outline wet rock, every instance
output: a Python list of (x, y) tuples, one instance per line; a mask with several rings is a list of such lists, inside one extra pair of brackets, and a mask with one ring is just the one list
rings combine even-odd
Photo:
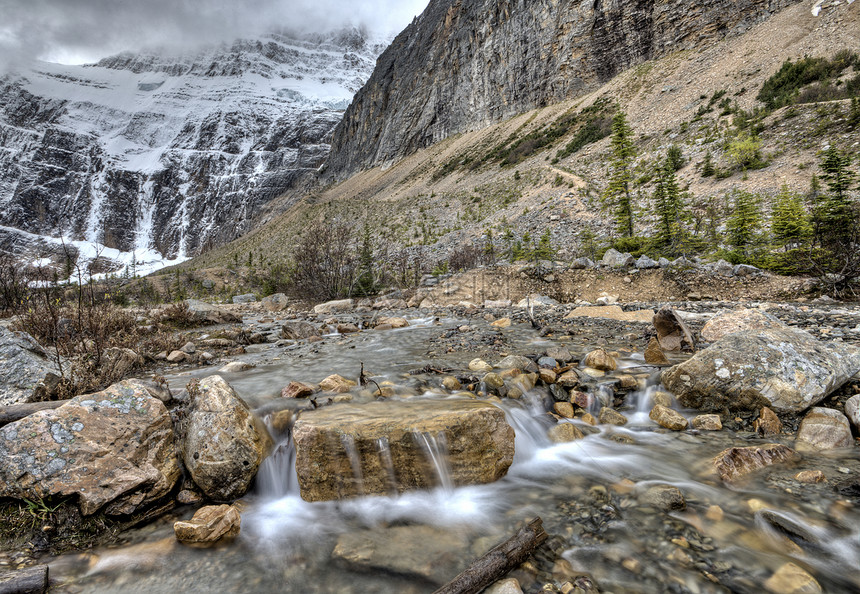
[(777, 570), (764, 584), (766, 590), (774, 594), (815, 594), (823, 592), (819, 583), (808, 573), (805, 570), (793, 563), (786, 563)]
[(237, 361), (229, 362), (218, 370), (221, 373), (237, 373), (247, 371), (255, 368), (255, 365), (245, 362)]
[(858, 431), (860, 431), (860, 395), (855, 395), (847, 400), (844, 406), (845, 413), (847, 417)]
[(579, 386), (580, 380), (580, 376), (576, 370), (571, 369), (558, 376), (556, 380), (556, 384), (560, 386), (568, 389), (573, 388)]
[(644, 358), (646, 363), (653, 365), (665, 365), (669, 363), (657, 339), (652, 337), (647, 347), (644, 352)]
[(492, 327), (504, 329), (505, 328), (509, 328), (511, 325), (511, 318), (502, 318), (491, 323)]
[(255, 294), (245, 294), (233, 296), (232, 301), (233, 304), (242, 304), (253, 303), (257, 301)]
[(573, 360), (573, 356), (572, 355), (567, 347), (551, 347), (546, 350), (546, 356), (555, 360), (561, 363), (567, 363)]
[(623, 268), (634, 265), (636, 261), (631, 254), (627, 253), (623, 254), (613, 248), (608, 249), (599, 264), (613, 268)]
[(806, 470), (797, 473), (794, 478), (799, 482), (810, 484), (825, 482), (826, 478), (823, 472), (819, 470)]
[(842, 413), (834, 409), (815, 407), (803, 419), (797, 434), (796, 445), (797, 449), (807, 449), (824, 450), (851, 447), (854, 442), (848, 420)]
[(289, 306), (289, 298), (283, 293), (277, 293), (265, 297), (260, 301), (265, 310), (274, 313), (284, 311)]
[(692, 425), (694, 429), (709, 431), (718, 431), (722, 429), (722, 424), (719, 415), (713, 414), (697, 415), (692, 421)]
[(215, 325), (237, 323), (241, 323), (243, 318), (221, 307), (198, 300), (194, 299), (187, 299), (185, 303), (192, 318), (198, 325)]
[(661, 405), (655, 405), (649, 413), (649, 417), (659, 425), (665, 428), (676, 431), (681, 431), (687, 428), (688, 422), (686, 418), (676, 411)]
[(597, 418), (601, 424), (606, 424), (618, 426), (622, 426), (627, 424), (628, 420), (624, 415), (609, 407), (602, 407)]
[(326, 392), (343, 393), (348, 392), (357, 386), (357, 382), (345, 378), (337, 374), (334, 374), (327, 377), (319, 383), (320, 389)]
[(574, 319), (583, 317), (590, 318), (600, 318), (620, 321), (641, 322), (651, 323), (654, 315), (653, 310), (646, 309), (626, 312), (618, 305), (604, 305), (602, 306), (584, 306), (578, 307), (566, 315), (564, 319)]
[(281, 392), (281, 396), (284, 398), (306, 398), (312, 395), (316, 391), (313, 386), (297, 381), (291, 381)]
[(732, 482), (758, 470), (775, 464), (793, 461), (799, 457), (795, 451), (781, 444), (766, 444), (761, 446), (737, 447), (724, 450), (713, 459), (714, 466), (718, 474), (723, 481)]
[(821, 400), (841, 386), (860, 369), (860, 350), (847, 345), (824, 344), (803, 331), (786, 328), (730, 334), (682, 363), (663, 371), (661, 377), (663, 384), (675, 393), (681, 405), (702, 410), (750, 410), (767, 405), (778, 413), (803, 411)]
[(584, 365), (596, 369), (603, 371), (612, 371), (617, 369), (617, 361), (603, 348), (589, 352), (584, 359)]
[(539, 377), (541, 381), (545, 384), (550, 385), (555, 383), (557, 379), (557, 374), (553, 370), (541, 367), (538, 371)]
[(672, 406), (672, 397), (669, 393), (662, 391), (656, 391), (651, 397), (651, 404), (656, 406), (657, 405), (663, 406), (668, 408)]
[(459, 390), (463, 387), (460, 382), (456, 377), (451, 376), (447, 376), (442, 379), (442, 384), (444, 388), (450, 391), (455, 391)]
[(336, 329), (339, 334), (347, 334), (358, 333), (360, 330), (355, 324), (351, 323), (339, 323), (336, 325)]
[(339, 536), (331, 557), (338, 562), (358, 571), (385, 572), (409, 577), (414, 580), (427, 581), (437, 585), (445, 584), (467, 566), (470, 560), (469, 543), (463, 532), (422, 525), (409, 526), (398, 526), (361, 531), (352, 531)]
[[(294, 426), (293, 433), (296, 449), (296, 466), (302, 498), (308, 501), (324, 501), (360, 495), (383, 494), (434, 486), (440, 483), (427, 450), (434, 450), (438, 459), (446, 451), (453, 485), (485, 484), (504, 477), (514, 457), (514, 430), (507, 424), (503, 410), (485, 402), (470, 400), (379, 401), (360, 405), (341, 405), (304, 412)], [(380, 440), (388, 446), (393, 472), (389, 472), (380, 455)], [(352, 470), (356, 467), (362, 470), (359, 478)]]
[(77, 397), (57, 409), (38, 412), (0, 429), (0, 497), (37, 500), (59, 497), (77, 497), (78, 505), (83, 515), (90, 515), (104, 508), (108, 514), (128, 514), (168, 494), (180, 476), (179, 461), (174, 443), (173, 425), (164, 404), (152, 396), (144, 384), (132, 380), (118, 383), (101, 392)]
[(680, 490), (676, 487), (669, 485), (659, 485), (648, 488), (639, 498), (640, 502), (663, 511), (682, 511), (686, 509), (686, 501)]
[(657, 336), (660, 347), (665, 351), (695, 350), (695, 344), (690, 331), (681, 318), (676, 314), (674, 310), (668, 307), (663, 307), (654, 316), (652, 322), (657, 333)]
[(482, 383), (484, 383), (488, 390), (496, 391), (505, 386), (504, 381), (500, 375), (496, 373), (491, 372), (486, 374), (482, 379)]
[(189, 355), (194, 355), (197, 351), (196, 345), (192, 342), (188, 341), (179, 350)]
[(553, 404), (553, 409), (555, 413), (564, 418), (568, 418), (569, 419), (574, 418), (575, 415), (573, 405), (568, 402), (557, 402)]
[(571, 423), (562, 422), (555, 425), (549, 429), (548, 434), (549, 439), (554, 443), (565, 443), (570, 442), (584, 438), (584, 434), (580, 428)]
[(260, 464), (271, 446), (271, 441), (265, 429), (253, 415), (249, 407), (223, 378), (217, 375), (205, 378), (195, 385), (189, 384), (190, 401), (182, 453), (183, 459), (194, 481), (209, 498), (215, 501), (231, 501), (245, 494), (250, 486)]
[(240, 531), (241, 519), (239, 511), (233, 505), (219, 505), (200, 508), (189, 521), (178, 521), (174, 523), (174, 532), (177, 539), (181, 542), (194, 545), (209, 544), (231, 539), (238, 535)]
[(202, 493), (195, 489), (183, 489), (176, 495), (176, 501), (182, 505), (196, 505), (200, 503), (204, 500)]
[(317, 314), (329, 314), (349, 312), (354, 308), (354, 300), (350, 299), (345, 299), (343, 300), (336, 300), (316, 305), (313, 309), (313, 312)]
[(471, 361), (468, 366), (469, 370), (477, 372), (488, 372), (492, 371), (492, 366), (480, 359), (476, 358)]
[(55, 361), (51, 359), (41, 345), (30, 335), (24, 332), (11, 331), (0, 325), (0, 407), (12, 404), (34, 402), (51, 399), (56, 393), (60, 378), (60, 372)]
[(503, 369), (513, 369), (537, 371), (537, 366), (532, 360), (526, 357), (515, 355), (510, 355), (501, 360), (497, 365), (498, 368)]
[(781, 421), (773, 410), (768, 407), (762, 407), (758, 418), (754, 422), (754, 430), (761, 435), (766, 437), (768, 436), (779, 435), (782, 431), (783, 426)]
[(726, 336), (737, 332), (764, 329), (785, 328), (784, 324), (776, 318), (759, 310), (749, 309), (739, 309), (720, 314), (705, 323), (701, 331), (702, 338), (708, 342), (715, 342)]
[(299, 340), (312, 337), (319, 336), (320, 334), (319, 330), (312, 324), (306, 321), (292, 320), (284, 322), (281, 331), (282, 338), (290, 340)]
[(405, 318), (399, 317), (383, 317), (378, 320), (379, 325), (389, 325), (392, 329), (396, 329), (405, 328), (409, 326), (409, 322)]
[(5, 571), (0, 574), (0, 594), (43, 594), (49, 591), (49, 565), (37, 565), (32, 567), (20, 568), (14, 571)]

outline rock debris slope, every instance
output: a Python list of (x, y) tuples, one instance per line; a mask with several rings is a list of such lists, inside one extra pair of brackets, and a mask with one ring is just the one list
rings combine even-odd
[(400, 34), (382, 55), (372, 76), (355, 98), (334, 134), (328, 172), (340, 180), (362, 169), (388, 164), (459, 132), (478, 129), (529, 110), (574, 97), (605, 82), (628, 67), (671, 52), (700, 47), (745, 30), (798, 0), (709, 0), (697, 3), (684, 0), (502, 0), (432, 0), (425, 12)]

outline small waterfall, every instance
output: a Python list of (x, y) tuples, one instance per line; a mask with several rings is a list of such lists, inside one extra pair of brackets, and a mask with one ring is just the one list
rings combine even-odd
[(381, 437), (377, 439), (377, 446), (382, 468), (386, 471), (388, 490), (393, 495), (397, 493), (397, 481), (394, 469), (389, 442), (387, 437)]
[(361, 466), (361, 462), (353, 435), (342, 434), (341, 441), (350, 463), (356, 484), (357, 492), (360, 496), (364, 494), (364, 481)]
[[(281, 435), (269, 456), (264, 459), (259, 468), (256, 479), (256, 488), (262, 497), (274, 499), (284, 497), (288, 495), (299, 495), (299, 486), (295, 468), (296, 454), (290, 431)], [(279, 431), (272, 426), (272, 415), (268, 415), (262, 420), (272, 436), (279, 436)]]
[(447, 442), (443, 431), (434, 436), (427, 432), (416, 433), (414, 435), (434, 469), (440, 484), (445, 492), (451, 492), (454, 488), (450, 473), (447, 452)]

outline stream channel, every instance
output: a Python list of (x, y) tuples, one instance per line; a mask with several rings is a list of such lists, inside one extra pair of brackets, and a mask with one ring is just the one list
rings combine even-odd
[[(516, 433), (514, 462), (506, 477), (493, 484), (453, 488), (440, 479), (438, 488), (387, 497), (366, 497), (335, 502), (305, 503), (299, 495), (290, 439), (283, 439), (260, 469), (254, 490), (238, 503), (242, 513), (241, 533), (234, 542), (209, 549), (190, 548), (175, 542), (172, 521), (189, 518), (195, 509), (186, 507), (148, 526), (126, 533), (120, 545), (48, 559), (58, 592), (116, 593), (243, 592), (430, 593), (529, 520), (539, 515), (550, 538), (525, 567), (514, 572), (525, 592), (547, 591), (545, 584), (559, 585), (587, 574), (602, 592), (763, 592), (767, 579), (789, 562), (813, 574), (826, 592), (860, 592), (860, 513), (856, 508), (859, 493), (845, 494), (834, 487), (841, 479), (857, 482), (860, 466), (857, 453), (805, 456), (799, 466), (775, 468), (740, 486), (725, 486), (712, 472), (711, 459), (724, 448), (777, 441), (792, 445), (791, 436), (766, 441), (749, 432), (672, 432), (659, 428), (647, 416), (658, 373), (634, 353), (620, 362), (646, 379), (644, 389), (630, 393), (622, 410), (630, 422), (624, 427), (600, 425), (583, 439), (555, 445), (547, 438), (552, 400), (542, 386), (518, 399), (499, 401)], [(440, 385), (442, 376), (408, 374), (427, 365), (428, 344), (444, 331), (475, 320), (412, 318), (409, 328), (328, 338), (312, 350), (268, 344), (239, 358), (257, 365), (256, 369), (224, 376), (263, 420), (274, 411), (301, 403), (280, 398), (280, 390), (291, 380), (315, 383), (334, 372), (354, 379), (362, 362), (378, 382), (391, 381), (399, 399), (452, 398)], [(559, 344), (520, 324), (503, 331), (514, 354), (534, 354)], [(642, 500), (644, 492), (657, 485), (677, 486), (686, 500), (686, 510), (665, 511)], [(215, 367), (168, 375), (172, 390), (180, 390), (191, 377), (213, 374)], [(823, 470), (829, 482), (807, 486), (792, 479), (802, 469)], [(564, 343), (577, 359), (596, 346), (577, 336)], [(444, 477), (444, 455), (435, 459), (438, 476)], [(473, 354), (461, 353), (463, 371)], [(690, 419), (697, 413), (681, 410)]]

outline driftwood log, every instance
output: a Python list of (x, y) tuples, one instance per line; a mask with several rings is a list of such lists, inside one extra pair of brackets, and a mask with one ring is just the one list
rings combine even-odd
[(69, 401), (67, 400), (61, 400), (57, 401), (52, 401), (29, 403), (9, 405), (4, 407), (0, 407), (0, 426), (3, 426), (40, 411), (56, 409)]
[(42, 594), (46, 592), (49, 584), (48, 569), (48, 565), (39, 565), (1, 574), (0, 575), (0, 594)]
[(547, 535), (543, 528), (541, 518), (536, 518), (510, 538), (495, 547), (474, 562), (464, 571), (446, 585), (437, 590), (434, 594), (476, 594), (500, 579), (527, 559), (531, 553), (547, 539)]

